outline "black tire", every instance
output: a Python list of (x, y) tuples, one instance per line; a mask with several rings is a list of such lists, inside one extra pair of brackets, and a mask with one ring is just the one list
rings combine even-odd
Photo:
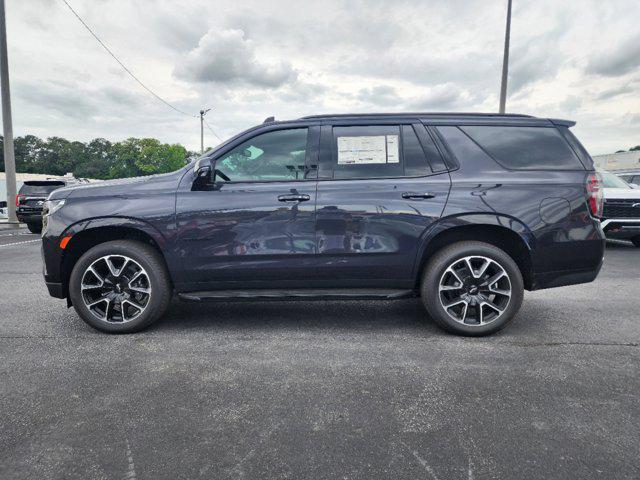
[(631, 240), (634, 246), (640, 248), (640, 235), (639, 237), (635, 237)]
[[(169, 275), (159, 252), (151, 246), (140, 242), (128, 240), (119, 240), (102, 243), (92, 248), (82, 255), (73, 268), (69, 282), (69, 293), (73, 306), (80, 317), (88, 324), (98, 330), (108, 333), (131, 333), (139, 331), (147, 327), (159, 319), (165, 312), (170, 303), (172, 296), (172, 289)], [(151, 292), (144, 310), (135, 318), (125, 323), (108, 322), (100, 319), (89, 310), (83, 299), (81, 288), (81, 281), (86, 270), (97, 260), (108, 255), (124, 255), (135, 261), (144, 269), (148, 277)]]
[(40, 234), (42, 231), (42, 224), (41, 222), (35, 223), (37, 222), (29, 222), (28, 224), (27, 222), (27, 227), (30, 232), (36, 234)]
[[(480, 336), (492, 334), (505, 327), (514, 317), (520, 308), (523, 299), (524, 287), (521, 273), (515, 261), (504, 251), (492, 245), (475, 241), (462, 241), (440, 249), (429, 261), (424, 268), (421, 286), (421, 294), (422, 300), (431, 318), (442, 328), (452, 333), (468, 336)], [(456, 262), (471, 256), (481, 256), (496, 262), (507, 274), (511, 289), (511, 294), (501, 314), (493, 320), (481, 325), (465, 324), (453, 318), (447, 311), (441, 301), (440, 282), (448, 268)]]

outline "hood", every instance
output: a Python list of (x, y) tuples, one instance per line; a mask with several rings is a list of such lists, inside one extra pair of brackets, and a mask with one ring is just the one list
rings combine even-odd
[(175, 172), (155, 175), (100, 181), (57, 189), (49, 195), (49, 199), (64, 199), (70, 197), (85, 197), (125, 195), (140, 190), (149, 192), (157, 188), (159, 190), (167, 188), (176, 187), (185, 170), (184, 168)]
[(620, 188), (603, 188), (603, 194), (605, 199), (640, 199), (640, 189)]

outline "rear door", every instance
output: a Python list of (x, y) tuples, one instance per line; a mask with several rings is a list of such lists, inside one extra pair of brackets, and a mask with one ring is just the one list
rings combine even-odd
[(449, 175), (441, 156), (433, 140), (423, 125), (417, 122), (388, 124), (345, 124), (333, 123), (322, 126), (316, 214), (316, 235), (319, 278), (332, 278), (336, 285), (370, 286), (409, 288), (413, 285), (414, 276), (413, 269), (421, 238), (432, 223), (440, 218), (445, 206), (451, 183)]

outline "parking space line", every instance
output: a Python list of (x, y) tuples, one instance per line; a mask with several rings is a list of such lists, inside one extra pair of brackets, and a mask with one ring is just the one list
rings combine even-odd
[(19, 242), (10, 243), (8, 244), (0, 245), (0, 249), (2, 247), (5, 247), (17, 245), (32, 243), (41, 241), (41, 239), (37, 239), (35, 240), (31, 240)]
[(8, 233), (0, 234), (0, 237), (19, 236), (22, 235), (34, 235), (29, 232), (11, 232), (13, 233)]

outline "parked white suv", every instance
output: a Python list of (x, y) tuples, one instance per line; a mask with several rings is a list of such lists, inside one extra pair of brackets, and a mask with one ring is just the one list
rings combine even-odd
[(611, 172), (600, 170), (603, 181), (604, 209), (602, 224), (603, 229), (607, 238), (630, 240), (636, 247), (640, 247), (640, 189), (628, 183)]

